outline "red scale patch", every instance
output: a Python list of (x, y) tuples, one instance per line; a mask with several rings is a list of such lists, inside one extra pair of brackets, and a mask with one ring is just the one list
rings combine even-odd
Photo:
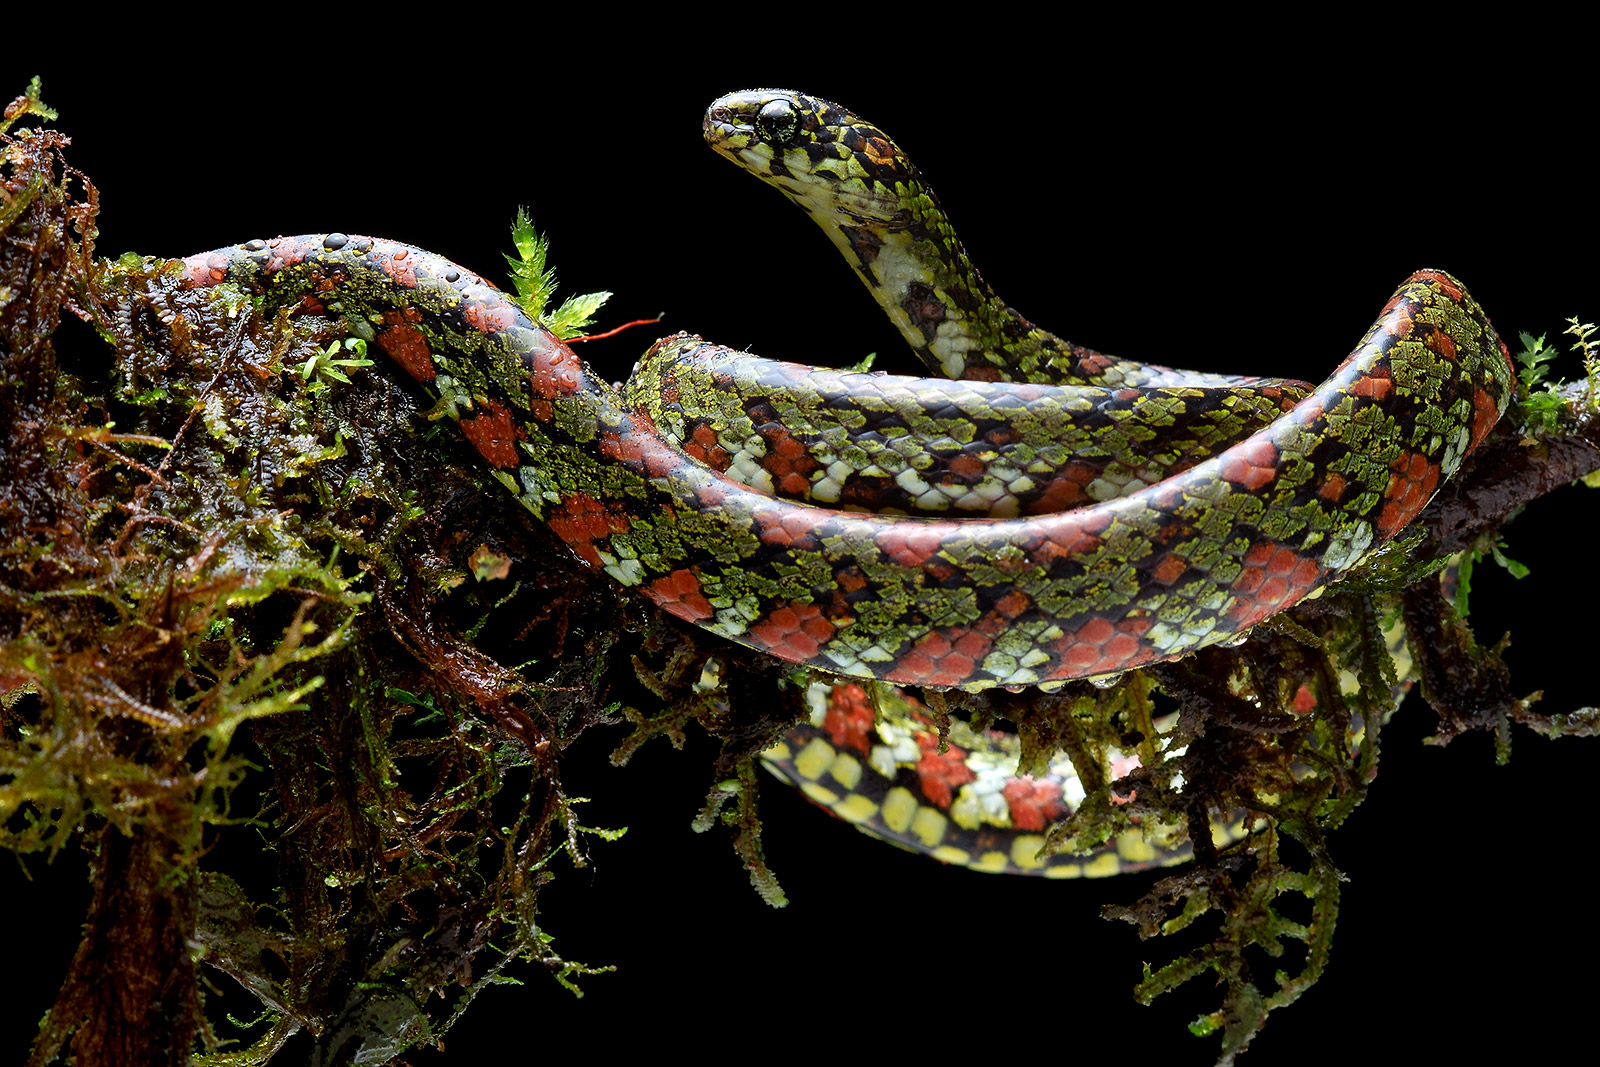
[(1453, 301), (1461, 301), (1463, 297), (1462, 290), (1449, 276), (1441, 272), (1425, 270), (1414, 273), (1411, 280), (1436, 283), (1443, 293)]
[(1076, 507), (1086, 502), (1087, 498), (1085, 488), (1098, 474), (1097, 468), (1075, 460), (1059, 470), (1047, 485), (1043, 494), (1027, 506), (1028, 514), (1050, 514)]
[(1427, 504), (1438, 484), (1439, 468), (1420, 452), (1401, 453), (1391, 464), (1391, 476), (1384, 503), (1376, 522), (1377, 530), (1382, 537), (1387, 538), (1411, 521)]
[(1110, 663), (1123, 665), (1131, 664), (1137, 656), (1142, 662), (1140, 639), (1152, 623), (1147, 619), (1127, 619), (1118, 624), (1118, 633), (1103, 646), (1105, 657)]
[[(1077, 516), (1062, 516), (1061, 521), (1051, 523), (1041, 538), (1028, 549), (1029, 561), (1044, 567), (1058, 559), (1069, 558), (1077, 554), (1088, 554), (1100, 546), (1102, 539), (1086, 528), (1086, 524), (1077, 520)], [(1097, 524), (1102, 529), (1110, 523), (1110, 516), (1103, 516), (1105, 521)]]
[(1474, 408), (1469, 450), (1476, 448), (1494, 427), (1500, 416), (1500, 411), (1495, 399), (1483, 388), (1477, 387), (1474, 396)]
[(870, 700), (861, 686), (855, 683), (837, 683), (830, 691), (823, 727), (836, 747), (865, 754), (869, 752), (874, 735), (875, 713)]
[(1238, 629), (1244, 629), (1297, 602), (1313, 589), (1321, 579), (1323, 570), (1315, 561), (1279, 544), (1264, 543), (1253, 546), (1243, 558), (1244, 569), (1230, 588), (1241, 601), (1229, 615), (1230, 622)]
[(789, 507), (762, 508), (754, 516), (757, 526), (757, 531), (763, 543), (783, 547), (796, 547), (808, 549), (813, 548), (815, 529), (815, 518), (805, 510)]
[(1414, 327), (1415, 300), (1402, 290), (1394, 294), (1384, 308), (1380, 316), (1380, 322), (1382, 331), (1397, 338), (1402, 338), (1408, 335)]
[(867, 587), (869, 583), (865, 574), (857, 567), (849, 567), (838, 571), (835, 575), (835, 583), (842, 590), (846, 592), (857, 592)]
[(905, 567), (921, 567), (941, 549), (943, 537), (938, 527), (909, 523), (891, 525), (876, 537), (877, 546), (893, 562)]
[(642, 589), (655, 603), (668, 613), (692, 623), (698, 623), (712, 616), (713, 609), (702, 593), (698, 577), (691, 569), (680, 569), (652, 580)]
[(459, 419), (459, 425), (464, 434), (485, 459), (497, 467), (512, 468), (519, 466), (516, 445), (522, 434), (509, 409), (498, 401), (488, 400), (482, 403), (483, 412), (475, 417)]
[(1370, 372), (1355, 379), (1348, 385), (1348, 392), (1356, 396), (1378, 402), (1384, 401), (1393, 390), (1393, 382), (1388, 366), (1374, 367)]
[(1170, 553), (1165, 555), (1152, 572), (1152, 579), (1164, 585), (1171, 585), (1181, 577), (1188, 569), (1188, 561)]
[[(665, 442), (656, 431), (647, 416), (642, 413), (635, 413), (630, 416), (631, 424), (624, 424), (620, 430), (602, 430), (598, 442), (602, 454), (619, 462), (635, 471), (642, 471), (651, 478), (668, 476), (686, 466), (683, 455)], [(542, 377), (536, 370), (533, 380), (536, 385)]]
[(229, 258), (220, 254), (210, 254), (190, 257), (183, 261), (186, 284), (195, 287), (207, 287), (225, 282)]
[(1263, 437), (1255, 437), (1231, 449), (1221, 456), (1221, 475), (1223, 479), (1247, 491), (1254, 491), (1272, 482), (1276, 476), (1276, 466), (1279, 455), (1277, 447), (1269, 440)]
[(1297, 425), (1304, 426), (1308, 425), (1323, 415), (1325, 411), (1325, 405), (1317, 394), (1313, 393), (1289, 409), (1289, 415)]
[(576, 493), (564, 499), (560, 505), (551, 511), (548, 525), (593, 568), (603, 566), (594, 544), (608, 539), (612, 534), (626, 531), (629, 527), (629, 519), (625, 512), (612, 510), (600, 501), (586, 494)]
[(991, 645), (989, 638), (975, 631), (956, 628), (947, 628), (923, 635), (899, 660), (893, 670), (884, 674), (885, 680), (899, 683), (950, 687), (959, 686), (970, 679)]
[(1037, 781), (1029, 775), (1008, 780), (1002, 788), (1002, 796), (1007, 802), (1013, 828), (1030, 832), (1042, 832), (1055, 820), (1070, 812), (1062, 798), (1060, 788), (1048, 782)]
[(761, 467), (770, 474), (780, 495), (794, 499), (803, 499), (809, 496), (812, 474), (818, 470), (820, 465), (809, 453), (803, 443), (796, 438), (784, 427), (776, 423), (762, 425), (760, 432), (767, 445), (767, 451), (761, 462)]
[(483, 303), (469, 303), (462, 309), (464, 319), (475, 328), (485, 334), (493, 334), (502, 332), (514, 325), (518, 316), (515, 309), (504, 299)]
[(807, 451), (804, 445), (785, 429), (783, 433), (773, 432), (769, 437), (771, 457), (781, 460), (791, 462), (807, 457)]
[(1031, 598), (1024, 592), (1013, 589), (994, 604), (994, 609), (996, 613), (1008, 619), (1014, 619), (1024, 613), (1032, 604)]
[(1427, 340), (1427, 347), (1442, 357), (1453, 362), (1457, 355), (1457, 349), (1453, 339), (1443, 330), (1437, 329), (1431, 332)]
[(958, 478), (971, 480), (979, 478), (985, 473), (987, 466), (979, 457), (963, 454), (953, 458), (947, 465), (947, 469), (950, 473)]
[(408, 249), (402, 248), (391, 257), (380, 258), (380, 269), (398, 285), (408, 289), (413, 289), (417, 286), (416, 265), (416, 257), (410, 257)]
[(932, 804), (947, 810), (953, 801), (954, 793), (960, 786), (976, 780), (976, 774), (967, 763), (967, 752), (952, 744), (943, 754), (938, 751), (937, 735), (918, 733), (917, 740), (923, 754), (915, 768), (923, 794)]
[(389, 326), (377, 335), (378, 345), (416, 381), (427, 384), (435, 379), (436, 372), (425, 336), (414, 326), (402, 323)]
[(1151, 623), (1145, 618), (1125, 619), (1115, 624), (1104, 618), (1093, 618), (1081, 625), (1077, 631), (1058, 640), (1053, 644), (1061, 667), (1052, 674), (1057, 677), (1079, 677), (1092, 674), (1110, 673), (1143, 661), (1140, 639)]
[(582, 363), (565, 343), (541, 328), (539, 332), (540, 348), (532, 354), (532, 370), (529, 381), (537, 395), (550, 399), (577, 394), (585, 388)]
[(300, 241), (293, 238), (280, 237), (266, 242), (275, 254), (270, 269), (275, 270), (301, 263), (319, 253), (324, 242), (319, 238), (308, 241)]
[(725, 472), (731, 462), (731, 454), (719, 444), (715, 430), (704, 422), (695, 427), (683, 444), (683, 449), (685, 453), (718, 471)]
[(791, 499), (803, 499), (809, 494), (810, 482), (808, 478), (797, 473), (790, 473), (777, 482), (777, 491), (780, 496)]
[(748, 635), (767, 652), (792, 662), (809, 662), (817, 656), (822, 648), (834, 635), (836, 628), (816, 605), (797, 602), (770, 611), (764, 619), (749, 628)]
[(1113, 361), (1110, 357), (1098, 352), (1090, 350), (1081, 350), (1079, 354), (1078, 369), (1084, 376), (1089, 377), (1095, 376), (1112, 365)]

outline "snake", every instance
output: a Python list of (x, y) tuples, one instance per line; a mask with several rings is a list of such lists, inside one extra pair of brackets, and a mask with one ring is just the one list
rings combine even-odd
[(684, 333), (656, 342), (623, 389), (607, 384), (572, 349), (490, 281), (438, 255), (396, 241), (333, 232), (252, 240), (181, 260), (184, 286), (239, 285), (267, 308), (339, 316), (438, 400), (500, 483), (581, 560), (686, 622), (779, 659), (834, 675), (931, 689), (1056, 688), (1074, 679), (1102, 680), (1234, 640), (1350, 571), (1407, 526), (1496, 424), (1513, 390), (1511, 357), (1478, 304), (1449, 273), (1424, 269), (1403, 281), (1355, 348), (1322, 384), (1192, 373), (1108, 356), (1047, 333), (1000, 301), (979, 276), (922, 176), (886, 134), (838, 105), (790, 91), (758, 90), (725, 95), (707, 110), (702, 131), (713, 149), (797, 201), (827, 233), (936, 379), (827, 372), (735, 352)]

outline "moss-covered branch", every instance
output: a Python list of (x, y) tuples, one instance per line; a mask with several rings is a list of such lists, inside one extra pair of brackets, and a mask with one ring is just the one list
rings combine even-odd
[[(722, 743), (713, 766), (686, 768), (707, 784), (700, 829), (723, 825), (761, 895), (783, 902), (761, 841), (755, 758), (803, 709), (789, 668), (677, 626), (584, 569), (499, 488), (454, 433), (419, 416), (419, 400), (350, 346), (337, 320), (264, 314), (238, 292), (184, 290), (161, 261), (95, 261), (96, 190), (63, 160), (64, 139), (28, 125), (49, 114), (34, 96), (11, 109), (0, 178), (0, 471), (0, 835), (19, 857), (82, 849), (91, 855), (94, 893), (77, 955), (36, 1043), (32, 1059), (158, 1063), (381, 1062), (442, 1038), (485, 988), (530, 963), (575, 990), (594, 968), (557, 953), (539, 890), (620, 827), (587, 827), (563, 785), (563, 755), (589, 725), (633, 722), (617, 761), (658, 735), (676, 743), (701, 729)], [(1326, 832), (1346, 819), (1371, 789), (1396, 685), (1389, 647), (1402, 619), (1441, 740), (1483, 730), (1507, 746), (1513, 722), (1553, 735), (1595, 732), (1594, 709), (1539, 709), (1465, 625), (1438, 575), (1448, 555), (1495, 559), (1499, 529), (1519, 506), (1600, 466), (1591, 386), (1547, 387), (1545, 346), (1528, 339), (1523, 403), (1430, 508), (1415, 535), (1352, 582), (1258, 630), (1248, 643), (1129, 676), (1118, 688), (928, 699), (930, 720), (1016, 725), (1026, 767), (1063, 748), (1078, 762), (1088, 797), (1051, 843), (1082, 848), (1150, 823), (1189, 828), (1200, 862), (1113, 913), (1148, 935), (1181, 933), (1201, 943), (1151, 971), (1137, 994), (1147, 1000), (1207, 973), (1221, 981), (1221, 1003), (1194, 1027), (1221, 1034), (1226, 1061), (1323, 973), (1333, 941), (1341, 878)], [(547, 300), (544, 246), (521, 233), (517, 268), (532, 299)], [(58, 353), (52, 341), (64, 309), (94, 324), (105, 344)], [(1231, 845), (1209, 837), (1217, 814), (1233, 814), (1251, 833)], [(229, 851), (241, 839), (272, 868), (265, 874)], [(1593, 376), (1592, 335), (1575, 323), (1574, 341)], [(1138, 751), (1137, 769), (1112, 768), (1110, 751)], [(598, 304), (567, 305), (571, 329)]]

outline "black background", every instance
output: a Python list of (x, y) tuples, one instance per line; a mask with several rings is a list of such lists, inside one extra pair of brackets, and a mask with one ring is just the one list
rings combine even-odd
[[(645, 47), (477, 25), (464, 7), (450, 24), (383, 39), (319, 29), (271, 44), (244, 34), (181, 54), (129, 48), (112, 61), (60, 57), (4, 78), (8, 96), (35, 70), (103, 199), (100, 251), (179, 256), (260, 236), (333, 230), (401, 238), (498, 277), (514, 207), (524, 203), (550, 237), (563, 292), (613, 289), (607, 323), (666, 312), (664, 322), (583, 352), (616, 378), (656, 334), (685, 329), (774, 357), (842, 365), (876, 349), (889, 369), (913, 370), (865, 292), (803, 214), (702, 146), (699, 116), (718, 93), (774, 83), (836, 99), (884, 126), (929, 175), (990, 282), (1017, 307), (1073, 341), (1152, 362), (1319, 379), (1352, 347), (1400, 279), (1426, 265), (1459, 275), (1504, 334), (1559, 332), (1569, 314), (1600, 319), (1590, 179), (1573, 147), (1586, 119), (1555, 90), (1528, 93), (1493, 80), (1470, 53), (1417, 51), (1386, 32), (1346, 42), (1341, 63), (1314, 63), (1296, 49), (1258, 50), (1082, 35), (1040, 41), (901, 25), (872, 40), (817, 26), (755, 31), (735, 18)], [(713, 749), (699, 737), (684, 754), (653, 745), (620, 770), (605, 758), (621, 735), (592, 732), (566, 761), (568, 791), (596, 798), (585, 818), (632, 829), (584, 871), (564, 871), (540, 902), (559, 952), (620, 971), (588, 980), (578, 1001), (541, 975), (489, 992), (429, 1063), (480, 1063), (492, 1051), (531, 1061), (559, 1032), (602, 1053), (683, 1041), (719, 1060), (766, 1042), (781, 1055), (927, 1059), (1120, 1052), (1166, 1064), (1208, 1063), (1211, 1046), (1184, 1033), (1184, 1022), (1217, 1002), (1206, 981), (1148, 1010), (1130, 1000), (1140, 965), (1171, 953), (1095, 916), (1101, 903), (1131, 901), (1151, 878), (1055, 885), (955, 871), (867, 840), (775, 785), (763, 792), (768, 856), (793, 901), (783, 912), (760, 904), (721, 833), (691, 834)], [(1488, 737), (1425, 748), (1433, 715), (1413, 697), (1387, 733), (1377, 789), (1332, 841), (1347, 882), (1332, 965), (1322, 983), (1272, 1021), (1246, 1062), (1345, 1062), (1380, 1044), (1414, 1040), (1445, 1062), (1493, 1062), (1513, 1050), (1534, 1055), (1588, 1038), (1590, 915), (1592, 741), (1548, 742), (1519, 729), (1511, 766), (1497, 769)], [(1574, 632), (1591, 627), (1595, 499), (1574, 488), (1538, 502), (1507, 531), (1510, 553), (1535, 568), (1524, 582), (1484, 577), (1473, 619), (1486, 642), (1509, 630), (1516, 689), (1544, 689), (1550, 711), (1597, 702)], [(18, 1056), (68, 963), (87, 893), (80, 864), (68, 857), (0, 875), (15, 916), (49, 899), (62, 915), (37, 948), (37, 983), (8, 1000), (3, 1058)]]

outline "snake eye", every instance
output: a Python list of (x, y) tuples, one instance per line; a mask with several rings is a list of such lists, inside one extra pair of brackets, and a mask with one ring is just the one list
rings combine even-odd
[(757, 132), (762, 139), (770, 143), (781, 144), (787, 143), (795, 134), (798, 122), (798, 114), (793, 104), (786, 100), (776, 99), (765, 104), (757, 115), (755, 124)]

